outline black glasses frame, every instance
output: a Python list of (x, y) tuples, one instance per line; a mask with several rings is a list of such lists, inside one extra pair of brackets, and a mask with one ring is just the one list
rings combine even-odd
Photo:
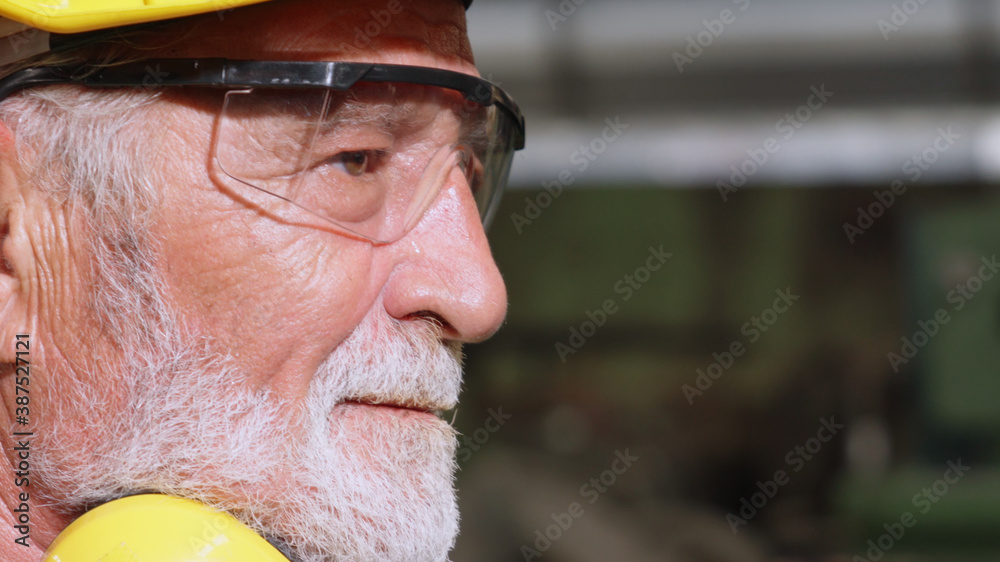
[(458, 92), (467, 100), (486, 106), (497, 106), (507, 113), (515, 126), (514, 150), (524, 149), (524, 118), (514, 100), (498, 86), (486, 80), (455, 71), (417, 66), (347, 62), (269, 61), (233, 60), (218, 58), (172, 59), (152, 59), (119, 65), (98, 67), (89, 65), (33, 67), (18, 71), (0, 81), (0, 101), (18, 91), (31, 87), (60, 84), (75, 84), (91, 87), (142, 87), (197, 86), (233, 89), (258, 87), (279, 88), (323, 88), (344, 91), (361, 82), (390, 82), (441, 87)]

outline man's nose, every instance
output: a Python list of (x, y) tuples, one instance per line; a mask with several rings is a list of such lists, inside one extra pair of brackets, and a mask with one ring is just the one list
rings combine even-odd
[(384, 289), (383, 302), (388, 314), (400, 320), (434, 317), (443, 322), (446, 338), (469, 343), (486, 339), (500, 327), (506, 314), (507, 300), (504, 283), (492, 256), (475, 202), (464, 176), (456, 169), (420, 221), (405, 237), (386, 248), (393, 253), (394, 266)]

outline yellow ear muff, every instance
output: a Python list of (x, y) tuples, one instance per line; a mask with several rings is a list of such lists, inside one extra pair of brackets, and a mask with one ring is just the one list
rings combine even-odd
[(277, 549), (228, 513), (218, 511), (193, 500), (157, 494), (146, 494), (127, 497), (104, 504), (84, 514), (67, 527), (55, 540), (46, 552), (43, 562), (289, 562)]

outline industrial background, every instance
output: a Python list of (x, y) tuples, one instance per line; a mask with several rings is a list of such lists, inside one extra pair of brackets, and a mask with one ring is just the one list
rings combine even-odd
[(528, 123), (527, 148), (515, 161), (510, 189), (489, 234), (510, 295), (509, 320), (490, 342), (467, 347), (467, 387), (455, 423), (463, 435), (459, 457), (463, 531), (453, 556), (456, 562), (726, 561), (993, 561), (1000, 557), (1000, 194), (1000, 3), (992, 0), (475, 0), (468, 21), (480, 70), (521, 102)]

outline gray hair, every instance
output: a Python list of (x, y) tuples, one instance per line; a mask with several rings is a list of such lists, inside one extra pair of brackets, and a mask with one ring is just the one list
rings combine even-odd
[[(21, 165), (38, 186), (64, 202), (80, 201), (85, 203), (99, 228), (127, 228), (132, 224), (143, 224), (155, 196), (158, 180), (144, 161), (148, 154), (139, 135), (145, 110), (162, 95), (160, 90), (147, 88), (93, 89), (79, 86), (62, 85), (26, 89), (0, 102), (0, 118), (14, 133)], [(0, 67), (0, 79), (23, 69), (42, 67), (76, 66), (96, 69), (146, 60), (190, 35), (194, 26), (147, 25), (110, 31), (91, 40), (82, 38), (75, 41), (72, 48), (48, 52)]]
[[(92, 250), (93, 266), (89, 307), (111, 342), (122, 348), (146, 344), (163, 337), (167, 326), (175, 322), (163, 296), (162, 282), (154, 267), (155, 245), (148, 226), (157, 206), (161, 175), (151, 160), (156, 150), (152, 150), (147, 117), (154, 102), (162, 97), (162, 90), (145, 88), (93, 89), (72, 85), (56, 85), (23, 90), (0, 102), (0, 119), (13, 133), (18, 162), (32, 186), (64, 205), (82, 209), (87, 216), (85, 232), (77, 233)], [(41, 54), (0, 67), (0, 77), (6, 77), (24, 68), (52, 66), (89, 66), (95, 68), (138, 62), (155, 56), (192, 35), (198, 24), (187, 23), (141, 25), (113, 30), (91, 39), (82, 36), (66, 49)]]
[(159, 283), (154, 272), (152, 250), (148, 227), (150, 214), (155, 207), (159, 176), (148, 162), (149, 148), (143, 142), (142, 127), (143, 117), (152, 102), (161, 96), (152, 90), (90, 90), (76, 86), (50, 86), (23, 91), (0, 103), (0, 119), (12, 130), (19, 164), (31, 185), (63, 204), (82, 208), (87, 216), (87, 232), (83, 233), (92, 249), (95, 284), (89, 305), (113, 341), (120, 345), (155, 336), (158, 321), (139, 326), (122, 319), (153, 318), (164, 322), (169, 316), (157, 295)]

